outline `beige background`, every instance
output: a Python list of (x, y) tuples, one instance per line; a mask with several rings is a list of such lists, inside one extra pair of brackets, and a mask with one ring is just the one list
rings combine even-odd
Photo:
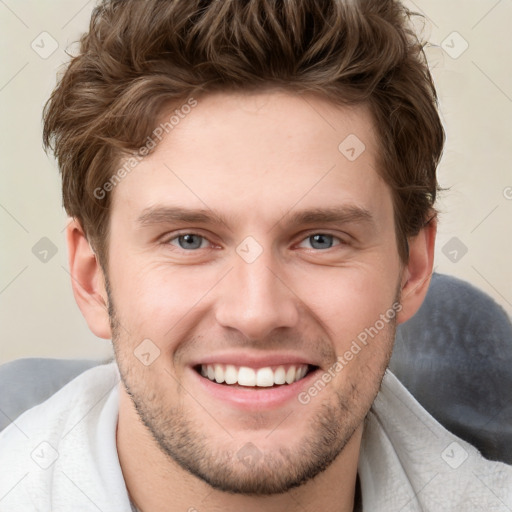
[[(0, 35), (1, 39), (0, 102), (2, 130), (0, 153), (0, 322), (1, 328), (0, 363), (26, 356), (97, 358), (111, 353), (110, 342), (98, 339), (90, 332), (73, 299), (67, 267), (64, 233), (66, 218), (61, 205), (59, 176), (54, 163), (41, 149), (41, 110), (55, 83), (55, 75), (80, 33), (86, 30), (94, 1), (74, 0), (0, 0)], [(448, 140), (439, 174), (441, 185), (450, 188), (443, 196), (439, 205), (442, 211), (436, 254), (435, 270), (464, 278), (487, 292), (512, 315), (512, 230), (511, 226), (512, 210), (512, 48), (510, 28), (512, 5), (510, 0), (417, 0), (407, 4), (430, 19), (427, 31), (432, 46), (427, 50), (440, 96), (441, 109)], [(58, 252), (53, 256), (49, 251), (46, 262), (39, 261), (32, 249), (44, 237), (48, 238)], [(59, 47), (49, 56), (53, 44)]]

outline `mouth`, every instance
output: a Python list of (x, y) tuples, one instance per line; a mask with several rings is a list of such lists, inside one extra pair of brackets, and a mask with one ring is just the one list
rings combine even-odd
[(191, 378), (189, 390), (204, 398), (206, 403), (210, 402), (220, 407), (219, 413), (225, 405), (231, 410), (248, 413), (259, 412), (271, 413), (304, 405), (299, 400), (300, 393), (321, 377), (322, 371), (319, 361), (300, 353), (271, 352), (265, 353), (231, 351), (206, 355), (191, 362), (188, 366), (188, 373)]
[(264, 388), (268, 389), (286, 387), (294, 384), (304, 379), (319, 368), (318, 366), (307, 364), (287, 364), (255, 368), (247, 366), (239, 366), (231, 364), (198, 364), (193, 369), (203, 378), (215, 383), (228, 387), (243, 389), (243, 388), (252, 389)]

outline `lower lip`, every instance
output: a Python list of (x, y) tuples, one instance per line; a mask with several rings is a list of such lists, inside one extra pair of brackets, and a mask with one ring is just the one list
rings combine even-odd
[(268, 388), (244, 387), (238, 387), (217, 383), (201, 376), (198, 372), (191, 368), (190, 369), (206, 392), (215, 399), (232, 405), (242, 410), (253, 411), (275, 409), (280, 407), (293, 400), (299, 403), (298, 399), (299, 393), (309, 386), (312, 381), (320, 370), (319, 368), (309, 373), (302, 379), (291, 384), (286, 384), (275, 387)]

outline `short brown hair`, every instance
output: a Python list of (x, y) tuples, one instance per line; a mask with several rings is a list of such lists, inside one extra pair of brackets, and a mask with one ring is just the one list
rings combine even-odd
[(341, 105), (367, 104), (373, 116), (380, 142), (379, 173), (392, 190), (398, 249), (402, 261), (408, 261), (408, 237), (415, 236), (435, 212), (434, 204), (438, 187), (436, 171), (444, 143), (444, 133), (437, 110), (437, 96), (421, 44), (410, 25), (411, 13), (396, 0), (105, 0), (93, 11), (89, 31), (81, 39), (79, 54), (73, 58), (45, 106), (44, 115), (44, 145), (54, 150), (62, 176), (64, 206), (68, 214), (79, 221), (105, 269), (107, 260), (110, 193), (99, 200), (93, 193), (112, 176), (120, 162), (141, 148), (165, 109), (195, 95), (221, 90), (250, 90), (277, 87), (299, 93), (313, 92)]

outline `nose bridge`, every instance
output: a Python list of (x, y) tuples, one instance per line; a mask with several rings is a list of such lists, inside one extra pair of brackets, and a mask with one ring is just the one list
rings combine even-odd
[(217, 320), (222, 326), (234, 328), (238, 330), (251, 340), (262, 339), (269, 335), (274, 329), (295, 326), (299, 318), (296, 299), (293, 293), (283, 282), (284, 278), (279, 276), (279, 268), (270, 250), (265, 250), (253, 261), (248, 260), (236, 253), (233, 261), (234, 267), (225, 280), (217, 304), (216, 312)]

